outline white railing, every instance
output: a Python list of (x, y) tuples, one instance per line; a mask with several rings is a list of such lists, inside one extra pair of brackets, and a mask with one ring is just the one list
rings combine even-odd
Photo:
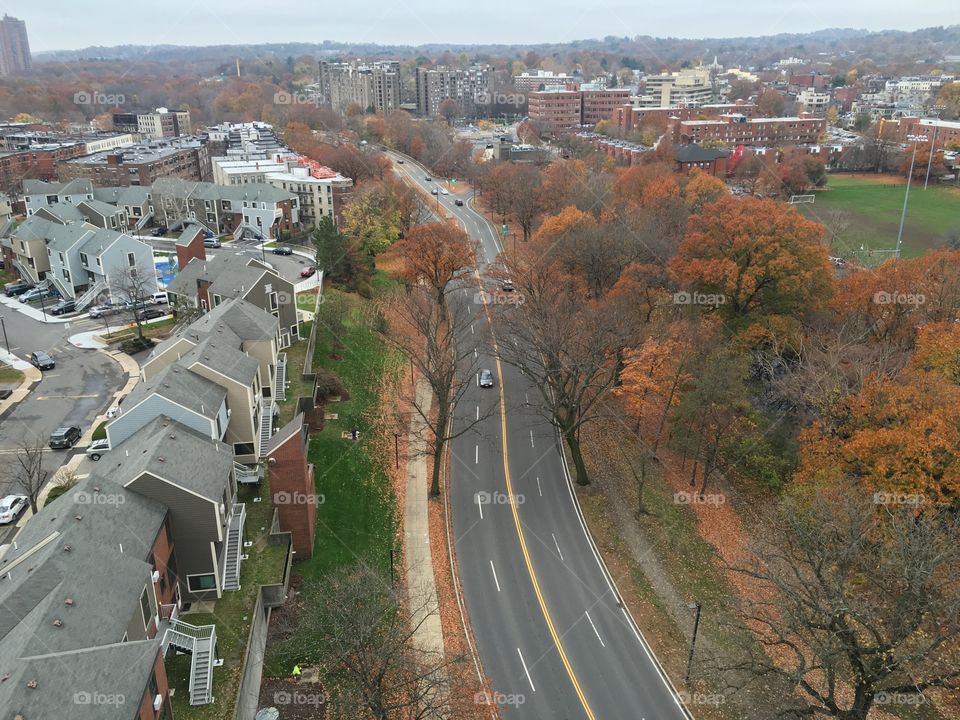
[(286, 399), (285, 391), (286, 381), (286, 372), (287, 358), (286, 353), (280, 353), (278, 354), (275, 378), (274, 396), (276, 400), (283, 401)]
[(87, 291), (76, 300), (75, 307), (77, 311), (81, 311), (100, 296), (107, 288), (107, 283), (103, 280), (97, 280)]

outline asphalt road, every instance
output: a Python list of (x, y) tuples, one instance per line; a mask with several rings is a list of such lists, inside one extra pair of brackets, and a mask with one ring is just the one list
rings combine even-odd
[[(609, 583), (582, 524), (554, 429), (537, 413), (538, 391), (516, 370), (487, 355), (480, 360), (498, 379), (494, 389), (481, 389), (475, 383), (458, 405), (455, 422), (463, 424), (485, 416), (475, 428), (452, 441), (450, 493), (456, 549), (467, 606), (484, 669), (500, 698), (503, 717), (536, 719), (675, 720), (690, 718)], [(455, 207), (453, 194), (438, 200), (482, 246), (481, 270), (495, 259), (500, 246), (494, 229), (468, 206)], [(477, 353), (484, 353), (487, 330), (485, 310), (467, 289), (458, 301), (468, 303), (477, 317), (470, 332), (477, 337)], [(407, 159), (400, 169), (426, 189), (437, 182), (424, 182), (424, 170)], [(498, 411), (487, 417), (484, 408), (494, 402)]]
[[(52, 431), (61, 426), (77, 425), (86, 433), (96, 416), (107, 409), (115, 392), (126, 383), (126, 375), (115, 361), (98, 351), (75, 348), (66, 340), (70, 335), (103, 327), (100, 321), (84, 319), (68, 323), (41, 323), (6, 307), (0, 306), (11, 351), (25, 361), (33, 351), (44, 350), (54, 357), (58, 367), (44, 373), (41, 382), (34, 384), (26, 399), (16, 405), (0, 419), (0, 467), (8, 466), (22, 441), (39, 439), (45, 443)], [(73, 451), (51, 451), (46, 452), (46, 465), (51, 474), (68, 460)], [(0, 471), (0, 496), (12, 492), (6, 472)]]

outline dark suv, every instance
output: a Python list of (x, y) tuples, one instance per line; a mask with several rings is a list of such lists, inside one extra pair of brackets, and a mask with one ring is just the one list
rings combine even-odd
[(69, 449), (81, 438), (81, 428), (74, 426), (59, 428), (52, 433), (49, 440), (49, 447), (52, 449)]
[(32, 289), (34, 287), (32, 284), (24, 282), (15, 282), (6, 286), (5, 291), (5, 295), (9, 297), (13, 297), (21, 295)]
[(55, 361), (48, 353), (41, 351), (37, 351), (30, 354), (30, 362), (39, 369), (44, 370), (55, 369)]

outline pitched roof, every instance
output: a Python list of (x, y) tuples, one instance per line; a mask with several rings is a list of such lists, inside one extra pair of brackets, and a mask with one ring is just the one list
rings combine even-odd
[(706, 148), (694, 143), (676, 146), (675, 151), (676, 161), (681, 163), (704, 162), (712, 162), (722, 157), (726, 157), (730, 155), (730, 151), (717, 148)]
[(140, 206), (146, 204), (149, 193), (149, 187), (139, 186), (122, 186), (119, 187), (94, 188), (94, 196), (97, 200), (119, 206), (121, 205)]
[(86, 218), (76, 205), (65, 203), (59, 203), (52, 205), (45, 206), (36, 210), (35, 215), (48, 215), (60, 222), (60, 224), (66, 224), (70, 222), (85, 222)]
[[(209, 418), (214, 416), (226, 396), (226, 389), (176, 363), (165, 368), (148, 380), (138, 383), (125, 402), (130, 408), (154, 394), (168, 399), (196, 413)], [(123, 414), (117, 420), (123, 419)]]
[(104, 217), (109, 217), (118, 213), (120, 209), (114, 205), (95, 199), (93, 200), (85, 200), (78, 204), (78, 207), (82, 210), (86, 208)]
[(265, 454), (269, 456), (285, 443), (293, 437), (301, 433), (303, 428), (304, 414), (300, 413), (274, 434), (270, 439)]
[(100, 464), (110, 461), (107, 467), (112, 478), (125, 486), (148, 472), (215, 502), (219, 502), (232, 471), (234, 458), (231, 445), (206, 437), (166, 416), (159, 416), (124, 441), (101, 459)]
[(242, 341), (262, 341), (276, 338), (279, 324), (278, 318), (253, 304), (241, 298), (226, 300), (201, 317), (189, 326), (190, 330), (197, 332), (211, 332), (217, 325), (221, 324), (228, 326)]
[(192, 198), (208, 200), (221, 200), (276, 203), (297, 198), (294, 194), (265, 183), (253, 183), (229, 186), (219, 185), (208, 182), (189, 181), (174, 177), (160, 177), (155, 180), (152, 187), (153, 193), (183, 198)]
[(195, 296), (197, 280), (204, 280), (211, 283), (210, 293), (219, 295), (224, 298), (243, 297), (252, 287), (256, 286), (265, 273), (269, 274), (271, 283), (277, 286), (290, 283), (256, 260), (236, 253), (222, 252), (213, 257), (205, 260), (194, 258), (181, 270), (168, 286), (169, 291), (180, 295)]
[(176, 243), (178, 245), (187, 245), (194, 240), (198, 232), (206, 232), (206, 228), (196, 223), (190, 222), (184, 226), (182, 233), (178, 237)]
[(203, 365), (228, 378), (247, 386), (252, 384), (259, 368), (259, 362), (239, 348), (241, 343), (238, 336), (228, 329), (222, 329), (208, 335), (197, 345), (182, 356), (177, 363), (189, 368), (196, 364)]

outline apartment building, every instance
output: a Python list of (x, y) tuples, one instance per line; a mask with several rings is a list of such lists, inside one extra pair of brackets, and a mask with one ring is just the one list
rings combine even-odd
[(637, 107), (632, 104), (633, 96), (630, 104), (624, 104), (614, 109), (611, 118), (614, 126), (623, 133), (639, 128), (648, 122), (665, 126), (672, 120), (688, 120), (716, 118), (722, 115), (737, 113), (749, 118), (754, 116), (757, 105), (741, 100), (731, 103), (696, 105), (659, 108)]
[(567, 87), (579, 85), (582, 81), (581, 77), (564, 73), (556, 73), (552, 71), (536, 70), (521, 73), (513, 78), (514, 87), (519, 91), (526, 92), (534, 91), (552, 87)]
[(700, 67), (645, 77), (644, 93), (636, 98), (635, 105), (639, 107), (668, 107), (682, 105), (706, 104), (716, 102), (717, 98), (713, 80), (709, 69)]
[(832, 97), (830, 91), (823, 91), (810, 88), (806, 88), (797, 94), (796, 99), (797, 102), (803, 112), (821, 116), (825, 114), (832, 101)]
[(31, 145), (29, 149), (0, 151), (0, 191), (12, 194), (19, 193), (23, 178), (35, 178), (50, 181), (58, 178), (57, 168), (60, 163), (86, 154), (85, 143), (77, 141), (66, 141), (50, 143), (38, 143)]
[(211, 156), (258, 154), (268, 155), (278, 152), (287, 152), (288, 150), (279, 139), (272, 125), (263, 122), (255, 121), (246, 123), (225, 123), (214, 126), (209, 126), (199, 135), (207, 141)]
[(738, 114), (722, 115), (718, 120), (699, 120), (679, 121), (673, 124), (674, 141), (683, 144), (696, 143), (700, 144), (706, 141), (717, 142), (727, 145), (788, 145), (817, 143), (826, 131), (826, 121), (822, 118), (805, 117), (751, 118)]
[(428, 116), (439, 116), (439, 109), (444, 100), (451, 99), (457, 103), (462, 114), (466, 116), (472, 116), (476, 114), (478, 102), (482, 102), (490, 93), (490, 84), (493, 77), (493, 67), (488, 65), (476, 64), (466, 68), (449, 68), (441, 66), (433, 69), (418, 67), (416, 71), (416, 101), (418, 114)]
[(396, 61), (379, 61), (366, 64), (358, 62), (343, 63), (324, 61), (319, 61), (319, 96), (322, 103), (342, 114), (353, 103), (365, 111), (372, 109), (376, 113), (386, 113), (399, 108), (401, 101), (400, 63)]
[(579, 90), (571, 90), (563, 88), (547, 88), (547, 89), (528, 93), (528, 116), (531, 122), (541, 132), (552, 135), (564, 133), (579, 128), (582, 122), (581, 118), (582, 108), (581, 94)]
[(960, 122), (943, 120), (933, 118), (903, 117), (893, 121), (882, 121), (880, 131), (882, 137), (904, 143), (908, 142), (910, 137), (921, 137), (934, 144), (934, 147), (940, 150), (951, 144), (960, 145)]
[(625, 88), (616, 88), (610, 89), (598, 87), (592, 84), (580, 86), (580, 91), (582, 106), (581, 125), (593, 126), (603, 120), (611, 120), (616, 110), (629, 100), (629, 90)]
[(187, 180), (200, 181), (210, 177), (210, 162), (206, 145), (195, 137), (156, 139), (117, 149), (78, 157), (57, 163), (57, 176), (62, 181), (84, 178), (91, 180), (94, 185), (102, 187), (113, 186), (150, 185), (159, 178), (173, 177)]
[(25, 22), (5, 14), (0, 22), (0, 76), (6, 76), (24, 73), (32, 70), (32, 59)]

